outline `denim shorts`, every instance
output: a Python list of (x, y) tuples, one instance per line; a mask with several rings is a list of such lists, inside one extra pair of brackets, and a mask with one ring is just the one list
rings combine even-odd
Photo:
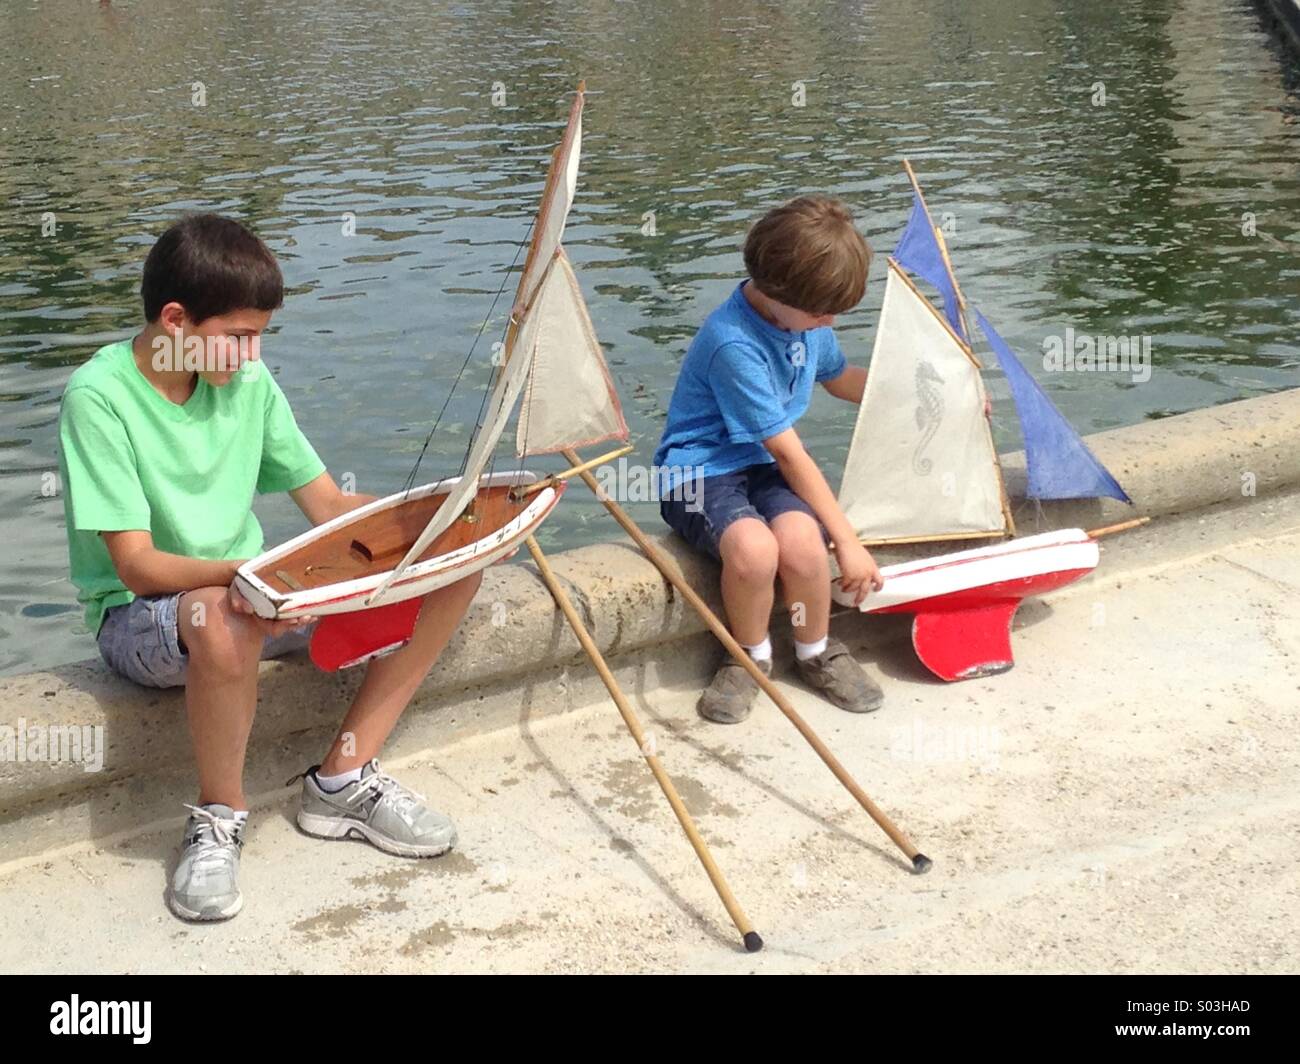
[[(731, 524), (741, 518), (756, 518), (768, 523), (785, 512), (802, 512), (818, 520), (812, 508), (788, 485), (776, 462), (753, 465), (733, 473), (705, 477), (700, 481), (696, 498), (689, 501), (668, 495), (661, 500), (660, 511), (666, 523), (693, 547), (721, 560), (719, 545), (722, 535)], [(830, 543), (825, 528), (818, 522), (824, 539)]]
[[(105, 662), (118, 674), (142, 686), (161, 688), (183, 686), (186, 681), (188, 654), (181, 644), (178, 625), (179, 593), (135, 598), (129, 603), (110, 608), (105, 615), (97, 637), (98, 648)], [(311, 627), (264, 639), (261, 657), (266, 660), (303, 649), (309, 644)]]

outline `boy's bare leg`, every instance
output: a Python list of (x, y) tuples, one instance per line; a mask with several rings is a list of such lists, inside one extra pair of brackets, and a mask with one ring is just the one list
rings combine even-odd
[(188, 651), (186, 706), (199, 779), (199, 804), (220, 803), (238, 811), (248, 808), (241, 783), (247, 744), (255, 713), (258, 671), (264, 632), (253, 619), (230, 608), (228, 587), (205, 587), (182, 593), (178, 609), (178, 632)]
[(790, 609), (796, 644), (796, 665), (803, 679), (840, 708), (854, 712), (868, 712), (880, 707), (883, 697), (880, 688), (869, 679), (841, 642), (831, 640), (814, 654), (812, 645), (819, 645), (829, 636), (830, 570), (828, 553), (818, 523), (806, 513), (791, 511), (778, 516), (771, 524), (780, 547), (779, 569), (785, 600)]
[(785, 602), (790, 610), (795, 639), (804, 644), (817, 642), (828, 634), (831, 598), (829, 556), (820, 528), (815, 519), (798, 510), (779, 514), (772, 522), (772, 531), (777, 541), (779, 553), (778, 566)]
[(483, 573), (479, 572), (427, 595), (409, 643), (400, 651), (369, 663), (362, 684), (319, 771), (325, 775), (338, 775), (352, 770), (376, 757), (414, 693), (451, 638), (480, 585)]
[(772, 531), (763, 521), (756, 518), (741, 518), (728, 526), (720, 539), (719, 550), (722, 560), (721, 590), (727, 619), (733, 636), (744, 646), (759, 645), (767, 637), (775, 595), (774, 585), (778, 564), (778, 542)]

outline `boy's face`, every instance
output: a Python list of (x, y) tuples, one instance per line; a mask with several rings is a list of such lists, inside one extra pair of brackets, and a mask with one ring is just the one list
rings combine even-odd
[(245, 363), (260, 359), (260, 336), (269, 323), (273, 312), (254, 309), (240, 309), (208, 317), (196, 325), (179, 303), (169, 303), (163, 309), (160, 319), (167, 333), (183, 340), (183, 350), (177, 354), (185, 358), (185, 368), (191, 368), (212, 386), (220, 387), (230, 382)]

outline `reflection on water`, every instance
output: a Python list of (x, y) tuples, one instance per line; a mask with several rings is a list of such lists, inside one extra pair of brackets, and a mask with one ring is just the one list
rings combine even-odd
[[(583, 175), (567, 245), (577, 264), (643, 460), (652, 454), (678, 362), (696, 325), (736, 281), (743, 228), (760, 211), (797, 191), (828, 190), (850, 199), (877, 249), (891, 249), (910, 201), (898, 160), (910, 156), (942, 221), (965, 289), (1033, 365), (1046, 335), (1150, 335), (1157, 370), (1145, 385), (1120, 375), (1058, 374), (1043, 381), (1077, 427), (1091, 431), (1298, 384), (1294, 338), (1300, 317), (1300, 137), (1297, 69), (1263, 32), (1249, 0), (963, 4), (950, 0), (875, 3), (603, 2), (575, 5), (528, 0), (453, 3), (119, 0), (109, 7), (15, 0), (0, 13), (0, 320), (0, 501), (7, 552), (0, 573), (0, 673), (92, 654), (67, 580), (60, 500), (41, 494), (55, 459), (57, 405), (66, 376), (97, 347), (135, 328), (142, 254), (167, 222), (187, 209), (227, 210), (251, 222), (281, 256), (291, 291), (263, 348), (301, 422), (336, 475), (353, 472), (360, 491), (384, 492), (400, 485), (527, 228), (573, 84), (584, 75), (590, 89)], [(450, 407), (423, 471), (455, 471), (489, 370), (485, 345)], [(809, 444), (837, 481), (853, 411), (822, 396), (803, 427)], [(616, 531), (578, 489), (543, 529), (547, 546), (569, 546)], [(879, 268), (864, 307), (841, 320), (849, 357), (866, 361), (881, 289)], [(273, 542), (301, 526), (283, 497), (257, 504)], [(992, 376), (1000, 447), (1018, 445), (1004, 385)], [(635, 515), (657, 527), (655, 506), (640, 504)], [(493, 83), (505, 87), (505, 107), (492, 106)]]

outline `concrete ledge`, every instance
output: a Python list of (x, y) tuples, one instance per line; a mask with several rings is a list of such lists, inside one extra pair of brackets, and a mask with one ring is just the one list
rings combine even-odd
[[(119, 679), (97, 660), (0, 680), (0, 724), (103, 726), (106, 746), (103, 771), (88, 774), (79, 764), (0, 761), (0, 824), (6, 859), (45, 852), (56, 846), (98, 839), (178, 811), (177, 802), (192, 800), (192, 762), (181, 691), (146, 691)], [(450, 740), (553, 713), (603, 697), (602, 689), (531, 564), (490, 569), (470, 613), (388, 745), (396, 753), (436, 748)], [(1244, 484), (1263, 496), (1300, 486), (1300, 393), (1299, 389), (1094, 435), (1087, 442), (1136, 500), (1133, 508), (1108, 500), (1016, 506), (1022, 533), (1075, 525), (1091, 527), (1138, 515), (1164, 516), (1249, 499)], [(717, 661), (717, 647), (693, 612), (683, 606), (657, 571), (629, 542), (599, 543), (553, 556), (555, 569), (631, 694), (664, 685), (694, 685)], [(284, 778), (309, 764), (330, 738), (359, 675), (322, 675), (301, 657), (264, 664), (248, 766), (250, 795), (284, 788)], [(693, 585), (717, 604), (717, 568), (673, 538), (659, 537)], [(855, 645), (888, 642), (907, 635), (906, 617), (854, 625)], [(1024, 485), (1023, 455), (1004, 456), (1009, 489), (1015, 495)], [(906, 555), (904, 551), (880, 552), (882, 562)]]
[[(1158, 517), (1276, 492), (1300, 482), (1300, 388), (1090, 435), (1085, 440), (1098, 459), (1115, 475), (1134, 501), (1133, 507), (1110, 499), (1042, 503), (1045, 527), (1096, 527), (1138, 516)], [(1033, 512), (1034, 504), (1023, 501), (1026, 477), (1023, 451), (1002, 456), (1007, 491), (1017, 500), (1016, 517)]]

